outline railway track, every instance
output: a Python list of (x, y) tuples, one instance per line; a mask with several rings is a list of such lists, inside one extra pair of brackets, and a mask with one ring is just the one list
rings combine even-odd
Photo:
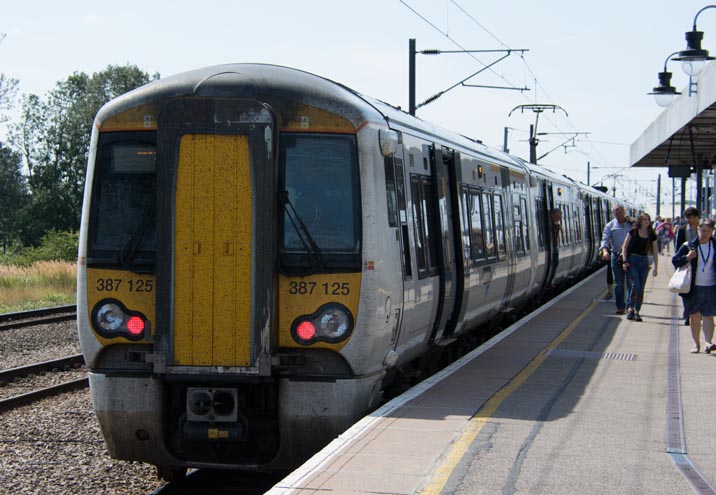
[(29, 326), (50, 323), (66, 321), (76, 319), (76, 305), (60, 306), (12, 313), (0, 314), (0, 331)]
[[(58, 359), (0, 371), (0, 384), (7, 384), (17, 380), (50, 372), (74, 370), (80, 367), (84, 362), (82, 354), (79, 354)], [(49, 386), (36, 389), (0, 400), (0, 413), (12, 409), (34, 402), (38, 400), (71, 391), (85, 388), (89, 385), (87, 377), (73, 379)]]

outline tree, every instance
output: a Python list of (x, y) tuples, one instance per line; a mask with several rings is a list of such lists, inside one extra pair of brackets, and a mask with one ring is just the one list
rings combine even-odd
[(21, 217), (20, 212), (26, 207), (28, 200), (28, 193), (26, 180), (22, 173), (22, 158), (19, 153), (14, 152), (0, 143), (0, 244), (5, 246), (8, 240), (16, 238)]
[(73, 230), (79, 227), (85, 175), (92, 127), (95, 116), (103, 104), (115, 97), (159, 77), (158, 73), (151, 77), (133, 65), (111, 66), (91, 76), (81, 72), (75, 72), (65, 80), (57, 83), (44, 99), (34, 95), (24, 97), (21, 122), (12, 128), (13, 143), (22, 153), (28, 169), (28, 179), (31, 196), (30, 214), (35, 220), (34, 232), (26, 232), (22, 241), (27, 245), (37, 245), (42, 233), (51, 229), (60, 230)]
[[(17, 89), (18, 82), (16, 79), (10, 78), (1, 73), (0, 74), (0, 122), (6, 122), (8, 119), (6, 112), (12, 108)], [(0, 32), (0, 44), (6, 36), (6, 35)]]

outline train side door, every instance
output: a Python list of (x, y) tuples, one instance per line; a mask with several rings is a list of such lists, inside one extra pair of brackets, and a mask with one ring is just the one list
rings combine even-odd
[(412, 288), (413, 272), (410, 245), (405, 176), (402, 147), (395, 154), (384, 159), (385, 176), (389, 210), (389, 225), (397, 229), (396, 240), (399, 244), (403, 291), (401, 300), (395, 302), (395, 325), (391, 340), (391, 347), (397, 348), (401, 333), (401, 329), (405, 323), (404, 316), (407, 304), (410, 309), (413, 292)]
[(464, 264), (462, 258), (464, 254), (461, 244), (460, 227), (459, 196), (460, 186), (456, 176), (460, 158), (454, 150), (432, 146), (430, 150), (431, 156), (433, 181), (435, 185), (434, 199), (436, 203), (434, 210), (437, 216), (435, 223), (438, 236), (434, 241), (438, 256), (439, 282), (438, 309), (432, 336), (434, 340), (439, 335), (446, 337), (452, 334), (455, 329), (462, 308), (464, 281)]

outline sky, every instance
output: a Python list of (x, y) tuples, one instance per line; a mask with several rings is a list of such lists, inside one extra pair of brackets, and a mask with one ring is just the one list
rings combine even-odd
[[(664, 169), (629, 169), (629, 147), (662, 111), (646, 93), (651, 91), (668, 55), (685, 48), (684, 33), (691, 29), (695, 13), (708, 3), (679, 0), (604, 0), (597, 2), (566, 0), (481, 0), (302, 0), (205, 0), (201, 2), (158, 0), (107, 2), (66, 0), (62, 2), (3, 0), (0, 33), (7, 35), (0, 44), (0, 72), (19, 81), (19, 94), (43, 95), (74, 72), (94, 73), (112, 65), (133, 64), (151, 74), (157, 72), (163, 77), (201, 67), (234, 62), (256, 62), (291, 66), (332, 79), (356, 91), (408, 109), (408, 39), (416, 39), (417, 50), (511, 50), (511, 55), (490, 68), (484, 68), (505, 53), (446, 53), (436, 56), (417, 54), (416, 86), (418, 104), (483, 69), (467, 84), (529, 88), (525, 91), (458, 86), (416, 112), (420, 118), (484, 142), (488, 146), (502, 148), (506, 127), (510, 153), (529, 159), (528, 131), (537, 114), (517, 107), (530, 104), (556, 105), (561, 109), (541, 113), (537, 125), (540, 141), (536, 152), (544, 166), (583, 182), (601, 183), (646, 205), (652, 212), (658, 174), (662, 174), (662, 207), (671, 211), (671, 184)], [(701, 14), (697, 27), (706, 33), (702, 47), (716, 51), (716, 9)], [(676, 62), (669, 62), (674, 87), (683, 88), (688, 82)], [(0, 127), (0, 140), (7, 130)]]

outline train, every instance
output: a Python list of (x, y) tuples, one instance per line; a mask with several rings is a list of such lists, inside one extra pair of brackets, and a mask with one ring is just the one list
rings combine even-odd
[[(285, 470), (297, 466), (381, 402), (384, 392), (407, 376), (430, 372), (442, 358), (475, 343), (478, 329), (533, 304), (550, 291), (597, 267), (600, 238), (616, 199), (606, 193), (434, 125), (331, 80), (293, 68), (262, 64), (228, 64), (195, 70), (151, 82), (105, 104), (95, 118), (89, 151), (78, 254), (78, 331), (96, 414), (111, 457), (153, 463), (164, 480), (178, 479), (190, 468)], [(640, 207), (621, 201), (633, 215)]]

